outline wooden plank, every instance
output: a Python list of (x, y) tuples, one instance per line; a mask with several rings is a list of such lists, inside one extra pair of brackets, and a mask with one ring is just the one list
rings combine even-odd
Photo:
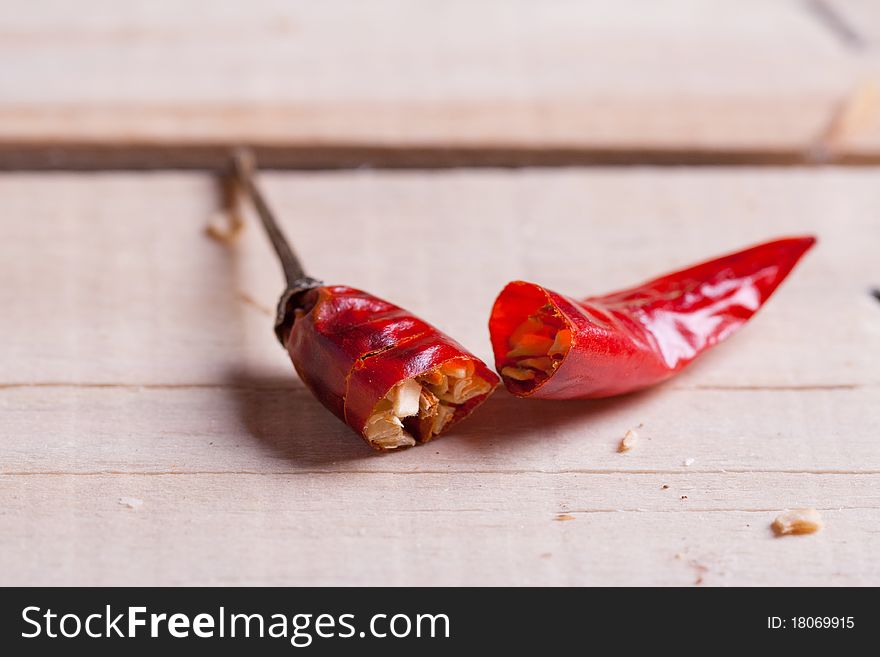
[[(666, 387), (645, 394), (606, 401), (561, 403), (519, 400), (501, 391), (451, 434), (427, 447), (378, 458), (290, 377), (275, 380), (239, 381), (241, 387), (199, 388), (33, 388), (0, 390), (0, 407), (4, 420), (0, 474), (74, 473), (79, 474), (128, 473), (154, 474), (243, 473), (255, 474), (352, 473), (571, 473), (643, 473), (670, 474), (744, 472), (815, 473), (880, 473), (880, 418), (874, 410), (880, 402), (880, 387), (851, 390), (714, 390)], [(639, 447), (622, 456), (616, 450), (625, 431), (639, 427)]]
[(852, 51), (800, 0), (670, 1), (665, 3), (498, 0), (433, 3), (401, 0), (308, 2), (192, 3), (116, 3), (111, 0), (90, 0), (84, 3), (32, 3), (7, 14), (0, 34), (0, 57), (17, 63), (0, 81), (0, 153), (3, 166), (217, 166), (227, 145), (244, 142), (261, 147), (264, 160), (280, 166), (337, 166), (341, 164), (562, 163), (636, 159), (656, 161), (807, 161), (838, 103), (876, 70), (871, 53)]
[[(334, 173), (265, 176), (266, 190), (313, 271), (330, 282), (353, 284), (395, 301), (440, 326), (484, 358), (490, 357), (485, 326), (493, 298), (509, 279), (534, 279), (562, 292), (587, 295), (630, 285), (665, 271), (781, 234), (811, 232), (822, 242), (751, 325), (675, 382), (687, 386), (848, 386), (880, 383), (877, 305), (868, 290), (877, 285), (874, 250), (880, 233), (874, 210), (880, 203), (875, 171), (658, 171), (636, 169), (556, 172)], [(270, 313), (282, 285), (278, 267), (257, 227), (252, 224), (232, 251), (204, 237), (203, 227), (218, 205), (214, 181), (202, 175), (8, 175), (0, 178), (0, 197), (4, 216), (19, 218), (3, 223), (0, 244), (0, 302), (11, 314), (0, 330), (8, 355), (0, 372), (0, 385), (46, 383), (161, 385), (234, 383), (243, 368), (259, 379), (288, 379), (291, 367), (272, 336)], [(448, 262), (439, 281), (435, 268), (438, 258)]]
[[(638, 475), (561, 475), (525, 478), (515, 475), (371, 475), (349, 473), (344, 475), (280, 476), (66, 476), (0, 477), (5, 565), (0, 575), (1, 584), (214, 584), (385, 584), (414, 585), (565, 584), (763, 585), (878, 584), (880, 573), (875, 555), (880, 547), (877, 476), (753, 475), (674, 476)], [(795, 500), (821, 507), (828, 527), (816, 536), (775, 539), (768, 528), (778, 508)], [(143, 501), (135, 510), (119, 502), (120, 497)], [(558, 521), (559, 513), (574, 519)]]

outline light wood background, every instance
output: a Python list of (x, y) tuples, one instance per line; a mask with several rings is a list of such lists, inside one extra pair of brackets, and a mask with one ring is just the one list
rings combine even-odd
[[(0, 235), (0, 584), (657, 584), (661, 585), (880, 584), (880, 303), (870, 292), (880, 285), (880, 167), (764, 166), (769, 162), (807, 165), (841, 101), (871, 77), (880, 37), (870, 3), (737, 2), (599, 3), (272, 3), (87, 4), (31, 3), (6, 13), (0, 33), (0, 166)], [(272, 333), (271, 309), (281, 288), (281, 274), (254, 221), (232, 248), (205, 238), (204, 227), (220, 206), (216, 181), (207, 172), (14, 172), (14, 168), (213, 165), (229, 143), (255, 143), (272, 163), (348, 167), (353, 164), (575, 163), (612, 157), (631, 162), (737, 161), (739, 167), (607, 167), (502, 169), (290, 171), (263, 174), (267, 194), (316, 276), (383, 295), (433, 322), (488, 360), (487, 314), (494, 296), (510, 278), (532, 279), (571, 294), (598, 293), (777, 235), (815, 233), (821, 242), (751, 324), (679, 377), (649, 392), (598, 402), (523, 402), (500, 391), (454, 433), (422, 448), (376, 456), (304, 390)], [(831, 150), (869, 165), (874, 154), (871, 102), (860, 102)], [(827, 527), (814, 536), (774, 538), (769, 525), (781, 509), (818, 507)], [(624, 432), (639, 426), (640, 441), (630, 454), (615, 451)]]
[(4, 15), (0, 37), (0, 160), (5, 167), (217, 166), (231, 142), (260, 146), (264, 164), (337, 167), (364, 164), (414, 165), (625, 162), (810, 162), (820, 158), (880, 164), (880, 89), (865, 103), (876, 111), (856, 113), (826, 149), (816, 149), (843, 104), (880, 82), (880, 11), (873, 0), (547, 0), (371, 0), (257, 0), (250, 2), (206, 0), (162, 0), (119, 3), (114, 0), (16, 2)]

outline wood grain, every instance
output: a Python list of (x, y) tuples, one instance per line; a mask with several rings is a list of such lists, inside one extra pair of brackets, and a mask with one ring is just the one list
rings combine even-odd
[[(877, 476), (609, 475), (416, 475), (347, 473), (343, 475), (173, 476), (62, 476), (0, 477), (5, 563), (3, 584), (278, 584), (516, 585), (651, 584), (676, 585), (862, 584), (880, 581), (876, 552), (880, 546)], [(827, 529), (815, 536), (774, 538), (769, 527), (778, 509), (793, 502), (821, 506)], [(136, 510), (119, 503), (121, 496), (144, 500)], [(558, 521), (558, 514), (573, 516), (574, 520)]]
[[(0, 81), (0, 165), (10, 167), (220, 166), (227, 145), (245, 143), (260, 147), (263, 161), (277, 166), (322, 167), (355, 165), (558, 164), (629, 161), (668, 162), (809, 162), (838, 104), (867, 79), (879, 79), (876, 56), (871, 48), (855, 50), (800, 0), (669, 0), (665, 3), (502, 0), (435, 2), (402, 0), (306, 2), (117, 2), (90, 0), (80, 3), (42, 2), (6, 12), (0, 35), (0, 57), (15, 64)], [(850, 149), (860, 149), (857, 134), (831, 154), (845, 160)], [(858, 151), (862, 161), (878, 154), (870, 149)]]
[[(749, 326), (668, 385), (637, 395), (599, 402), (554, 403), (516, 400), (502, 391), (455, 433), (425, 447), (377, 458), (304, 391), (272, 334), (270, 314), (282, 277), (253, 221), (233, 248), (210, 241), (202, 231), (219, 203), (215, 181), (197, 174), (7, 174), (0, 177), (0, 289), (2, 358), (0, 372), (0, 584), (172, 584), (876, 584), (880, 578), (875, 555), (880, 526), (880, 416), (880, 307), (869, 291), (875, 286), (880, 197), (876, 169), (630, 169), (546, 171), (335, 172), (264, 175), (267, 194), (315, 273), (387, 296), (445, 328), (476, 352), (488, 356), (485, 320), (493, 296), (506, 280), (523, 276), (572, 293), (598, 293), (778, 234), (818, 233), (820, 244)], [(774, 539), (768, 525), (782, 508), (813, 505), (821, 510), (827, 527), (817, 536)], [(622, 433), (637, 426), (641, 440), (631, 453), (615, 452)], [(120, 497), (144, 500), (136, 510), (119, 503)]]
[[(28, 388), (0, 391), (6, 435), (0, 461), (0, 474), (175, 474), (430, 473), (600, 473), (710, 474), (745, 473), (880, 474), (880, 419), (872, 410), (880, 395), (877, 387), (848, 390), (712, 390), (665, 387), (635, 396), (606, 401), (561, 403), (519, 400), (501, 391), (455, 432), (424, 449), (415, 449), (386, 457), (374, 456), (289, 375), (285, 378), (256, 380), (251, 388), (244, 379), (239, 387), (194, 388), (82, 387)], [(619, 440), (628, 429), (636, 429), (640, 436), (637, 448), (623, 456), (616, 451)]]
[[(450, 333), (479, 355), (490, 358), (485, 324), (494, 297), (510, 279), (534, 280), (565, 293), (584, 296), (631, 285), (660, 273), (782, 234), (816, 233), (821, 243), (767, 307), (735, 340), (736, 347), (719, 349), (674, 383), (689, 386), (849, 386), (880, 383), (880, 353), (864, 346), (877, 343), (877, 304), (868, 291), (877, 284), (875, 261), (880, 229), (875, 212), (880, 203), (875, 170), (810, 172), (795, 170), (745, 172), (690, 169), (664, 173), (637, 169), (542, 172), (355, 173), (272, 174), (264, 176), (268, 195), (314, 274), (330, 283), (354, 284), (402, 304)], [(0, 372), (0, 384), (42, 383), (219, 384), (244, 365), (269, 378), (288, 378), (290, 368), (271, 333), (269, 316), (281, 288), (280, 270), (255, 222), (232, 251), (204, 237), (204, 228), (219, 204), (215, 182), (206, 176), (173, 174), (79, 175), (17, 175), (0, 177), (0, 195), (6, 217), (0, 249), (5, 284), (0, 289), (0, 303), (12, 313), (0, 330), (11, 354)], [(441, 280), (437, 278), (437, 262), (445, 263)], [(835, 349), (819, 348), (830, 340)]]

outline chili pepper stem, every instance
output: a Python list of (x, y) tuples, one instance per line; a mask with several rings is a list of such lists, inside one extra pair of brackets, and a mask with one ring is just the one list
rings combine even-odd
[(287, 241), (256, 182), (255, 156), (245, 148), (233, 151), (231, 172), (242, 192), (252, 202), (281, 263), (287, 285), (279, 303), (275, 331), (303, 382), (329, 410), (351, 427), (375, 450), (388, 451), (430, 441), (464, 418), (491, 393), (500, 381), (485, 364), (438, 330), (399, 307), (354, 288), (338, 285), (326, 286), (307, 275), (302, 264)]
[(281, 264), (286, 282), (286, 288), (279, 301), (275, 325), (276, 334), (283, 345), (295, 318), (295, 312), (298, 307), (303, 293), (316, 287), (322, 286), (322, 282), (307, 275), (301, 261), (294, 251), (277, 222), (273, 213), (256, 182), (256, 159), (251, 149), (239, 148), (233, 152), (233, 169), (243, 191), (253, 204)]

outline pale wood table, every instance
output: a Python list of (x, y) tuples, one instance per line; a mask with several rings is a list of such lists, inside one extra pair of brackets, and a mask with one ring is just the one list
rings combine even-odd
[[(816, 232), (821, 243), (749, 327), (673, 382), (647, 393), (603, 402), (526, 402), (500, 392), (454, 434), (428, 446), (377, 457), (305, 392), (272, 334), (269, 311), (280, 288), (276, 264), (254, 223), (231, 252), (201, 232), (217, 201), (213, 181), (199, 174), (11, 174), (0, 177), (3, 363), (0, 504), (3, 583), (136, 583), (655, 584), (878, 583), (880, 539), (880, 305), (868, 292), (877, 279), (879, 171), (593, 169), (585, 171), (273, 174), (265, 176), (268, 192), (314, 271), (331, 281), (356, 284), (394, 300), (439, 325), (488, 359), (486, 319), (493, 296), (509, 278), (523, 277), (584, 294), (639, 281), (657, 272), (777, 234)], [(821, 509), (828, 527), (816, 536), (773, 539), (768, 526), (780, 508), (806, 505)], [(643, 438), (633, 453), (615, 453), (621, 435), (638, 424)], [(119, 503), (128, 497), (144, 500), (136, 510)]]
[[(390, 298), (441, 327), (488, 360), (486, 319), (494, 296), (509, 279), (526, 278), (572, 294), (598, 293), (773, 236), (815, 232), (821, 242), (748, 327), (670, 383), (637, 395), (599, 402), (525, 402), (500, 391), (447, 438), (401, 453), (377, 456), (305, 391), (272, 333), (271, 309), (281, 288), (280, 271), (254, 220), (232, 248), (207, 239), (203, 228), (220, 207), (216, 180), (205, 172), (7, 172), (0, 183), (0, 584), (662, 584), (667, 585), (880, 584), (880, 304), (870, 291), (880, 285), (880, 168), (741, 167), (276, 171), (262, 175), (268, 195), (315, 275)], [(18, 56), (16, 74), (0, 78), (0, 163), (9, 168), (51, 163), (156, 165), (156, 156), (185, 167), (214, 160), (228, 143), (257, 143), (276, 160), (316, 165), (348, 153), (441, 160), (447, 148), (469, 147), (468, 157), (542, 157), (561, 144), (576, 161), (611, 149), (637, 163), (640, 154), (768, 160), (809, 151), (839, 102), (874, 64), (876, 35), (864, 31), (861, 46), (846, 45), (799, 2), (673, 2), (677, 9), (652, 17), (624, 2), (611, 13), (594, 3), (549, 3), (545, 13), (524, 2), (508, 14), (500, 3), (443, 3), (437, 17), (385, 0), (358, 20), (387, 30), (368, 40), (353, 22), (332, 30), (333, 13), (362, 3), (259, 3), (261, 10), (245, 14), (237, 2), (175, 12), (176, 2), (110, 12), (19, 8), (0, 33), (0, 54)], [(827, 526), (816, 536), (774, 538), (769, 525), (779, 511), (800, 505), (819, 508)], [(609, 59), (603, 67), (559, 69), (567, 61), (590, 62), (590, 42), (603, 36)], [(615, 451), (624, 432), (639, 425), (640, 441), (630, 454)], [(861, 3), (840, 1), (845, 17), (872, 11)], [(871, 127), (835, 145), (871, 143)], [(667, 109), (656, 122), (642, 113), (652, 102)], [(665, 79), (656, 79), (655, 54), (667, 63)], [(703, 54), (704, 72), (685, 65)], [(807, 60), (815, 75), (797, 75)], [(698, 36), (706, 24), (721, 32)]]
[[(122, 4), (113, 0), (11, 3), (0, 29), (0, 61), (10, 62), (0, 79), (0, 163), (4, 166), (198, 166), (218, 164), (230, 142), (259, 146), (264, 161), (282, 165), (337, 167), (366, 163), (401, 165), (660, 162), (797, 163), (822, 159), (880, 164), (880, 90), (862, 94), (880, 83), (880, 12), (875, 0), (548, 0), (370, 0), (135, 1)], [(843, 106), (856, 99), (853, 109), (825, 141)]]

